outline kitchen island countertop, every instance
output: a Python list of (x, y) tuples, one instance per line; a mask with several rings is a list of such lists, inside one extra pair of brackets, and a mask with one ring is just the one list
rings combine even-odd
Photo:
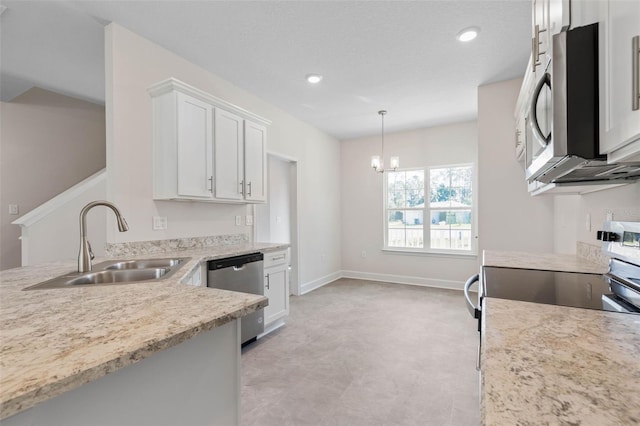
[(508, 424), (535, 425), (561, 424), (626, 425), (640, 424), (640, 315), (625, 314), (491, 298), (486, 298), (483, 303), (482, 340), (482, 400), (481, 407), (483, 424), (490, 425)]
[[(482, 319), (481, 366), (482, 385), (481, 396), (482, 424), (525, 424), (529, 425), (570, 424), (614, 425), (640, 424), (640, 316), (487, 297), (483, 299)], [(601, 274), (607, 271), (606, 263), (586, 259), (574, 255), (484, 250), (483, 255), (483, 266)]]
[(0, 271), (0, 329), (2, 344), (0, 356), (0, 419), (11, 416), (46, 400), (148, 357), (156, 352), (176, 345), (205, 331), (213, 329), (250, 313), (267, 305), (267, 299), (263, 296), (182, 284), (204, 261), (260, 251), (264, 252), (286, 248), (287, 244), (274, 244), (246, 243), (127, 257), (127, 259), (144, 258), (191, 257), (172, 277), (155, 282), (75, 288), (23, 291), (26, 287), (75, 270), (76, 262), (54, 262), (40, 265)]

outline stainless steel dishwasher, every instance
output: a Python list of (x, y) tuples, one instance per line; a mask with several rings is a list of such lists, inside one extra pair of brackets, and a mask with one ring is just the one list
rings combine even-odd
[[(208, 261), (208, 266), (207, 287), (254, 294), (264, 295), (263, 272), (263, 253), (253, 253), (250, 254)], [(264, 331), (264, 310), (262, 309), (241, 318), (241, 341), (243, 345), (255, 341), (257, 336)]]

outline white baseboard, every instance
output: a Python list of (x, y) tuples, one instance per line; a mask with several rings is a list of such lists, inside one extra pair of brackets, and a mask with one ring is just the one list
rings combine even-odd
[(341, 270), (317, 279), (307, 283), (303, 283), (300, 287), (301, 287), (301, 291), (300, 295), (303, 295), (332, 282), (342, 277)]
[(403, 284), (439, 288), (457, 290), (463, 291), (464, 281), (459, 281), (400, 275), (374, 273), (357, 271), (342, 270), (301, 285), (301, 296), (341, 278), (346, 278)]
[(355, 271), (343, 270), (340, 277), (347, 278), (396, 283), (447, 289), (458, 290), (463, 290), (464, 285), (464, 281), (458, 281), (409, 276), (386, 274), (375, 273)]

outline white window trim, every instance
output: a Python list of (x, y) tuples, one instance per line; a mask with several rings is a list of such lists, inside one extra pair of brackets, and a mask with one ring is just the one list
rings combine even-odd
[[(478, 241), (477, 230), (478, 212), (477, 172), (475, 163), (463, 163), (444, 165), (433, 165), (429, 166), (398, 169), (397, 171), (402, 172), (421, 170), (424, 171), (425, 187), (425, 206), (420, 209), (413, 208), (401, 209), (390, 209), (393, 210), (422, 210), (424, 213), (424, 218), (430, 217), (431, 210), (442, 210), (429, 208), (430, 192), (430, 173), (431, 169), (462, 167), (471, 167), (472, 173), (472, 200), (471, 213), (472, 217), (471, 230), (471, 250), (443, 249), (435, 249), (429, 248), (430, 244), (430, 231), (429, 224), (423, 224), (423, 239), (425, 247), (421, 248), (399, 247), (392, 247), (388, 246), (388, 180), (389, 173), (385, 173), (383, 181), (383, 247), (381, 251), (394, 254), (417, 255), (452, 257), (477, 257), (478, 251)], [(467, 210), (469, 208), (455, 207), (446, 210)]]

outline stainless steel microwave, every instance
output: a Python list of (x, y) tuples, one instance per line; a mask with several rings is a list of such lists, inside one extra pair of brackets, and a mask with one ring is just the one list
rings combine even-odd
[(552, 43), (552, 58), (545, 71), (538, 79), (533, 90), (527, 115), (527, 122), (529, 126), (526, 154), (526, 177), (530, 182), (535, 180), (545, 183), (552, 182), (589, 161), (606, 161), (606, 156), (599, 154), (598, 75), (598, 23), (580, 27), (554, 35)]

